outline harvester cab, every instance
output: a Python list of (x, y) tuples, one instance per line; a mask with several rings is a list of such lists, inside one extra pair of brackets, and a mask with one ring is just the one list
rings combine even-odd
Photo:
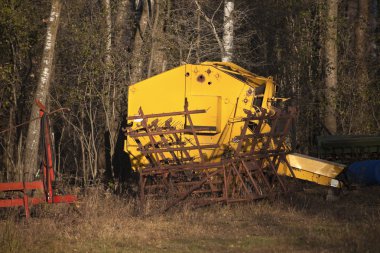
[(222, 62), (206, 62), (199, 64), (186, 64), (130, 86), (128, 102), (128, 126), (126, 130), (125, 151), (131, 154), (132, 169), (140, 173), (140, 195), (142, 199), (147, 195), (160, 195), (169, 193), (176, 197), (173, 203), (194, 195), (199, 202), (220, 202), (243, 201), (265, 197), (280, 190), (287, 191), (282, 175), (340, 188), (341, 184), (336, 178), (342, 171), (345, 166), (298, 154), (292, 154), (287, 144), (287, 138), (292, 121), (296, 116), (293, 110), (286, 111), (275, 108), (273, 102), (281, 99), (275, 97), (276, 88), (271, 77), (266, 78), (254, 74), (232, 63)]

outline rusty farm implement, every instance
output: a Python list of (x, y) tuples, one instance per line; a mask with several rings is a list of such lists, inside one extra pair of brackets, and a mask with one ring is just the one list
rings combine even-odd
[[(24, 210), (26, 218), (30, 217), (30, 208), (35, 205), (45, 203), (49, 204), (62, 203), (74, 203), (78, 198), (74, 195), (57, 195), (53, 185), (56, 178), (54, 167), (55, 167), (54, 153), (50, 127), (48, 115), (53, 113), (46, 112), (46, 107), (37, 101), (37, 104), (40, 108), (40, 117), (34, 120), (40, 119), (41, 129), (40, 141), (42, 158), (40, 168), (40, 172), (42, 175), (41, 179), (31, 182), (18, 182), (0, 183), (0, 193), (2, 193), (2, 197), (0, 200), (0, 207), (22, 207)], [(54, 111), (54, 112), (62, 110), (62, 109)]]

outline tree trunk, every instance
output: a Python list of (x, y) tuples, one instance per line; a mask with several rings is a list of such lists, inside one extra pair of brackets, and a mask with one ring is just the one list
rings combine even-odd
[(106, 25), (106, 48), (105, 63), (107, 68), (109, 68), (111, 64), (111, 57), (112, 37), (112, 20), (111, 15), (110, 0), (104, 0), (105, 17)]
[[(50, 15), (47, 26), (46, 38), (44, 47), (40, 72), (40, 76), (35, 95), (35, 99), (37, 99), (45, 105), (49, 91), (53, 63), (55, 44), (59, 23), (59, 19), (61, 8), (61, 4), (60, 0), (52, 0), (52, 6)], [(25, 153), (23, 165), (24, 180), (27, 181), (33, 180), (33, 176), (36, 170), (39, 144), (40, 130), (40, 123), (37, 119), (37, 121), (30, 122), (25, 147)], [(33, 101), (30, 118), (34, 118), (39, 116), (39, 109)]]
[(165, 35), (164, 34), (164, 4), (162, 0), (156, 0), (154, 6), (154, 15), (153, 26), (151, 32), (151, 49), (149, 59), (148, 69), (147, 73), (147, 77), (151, 77), (153, 75), (163, 72), (165, 69), (165, 60), (164, 53), (160, 47), (162, 44), (163, 39)]
[(354, 24), (356, 20), (358, 11), (358, 0), (348, 0), (347, 3), (347, 17), (349, 24)]
[(233, 17), (234, 7), (234, 0), (225, 0), (224, 3), (224, 27), (223, 40), (224, 54), (222, 58), (223, 63), (224, 62), (230, 62), (232, 61), (233, 53), (233, 48), (234, 28), (234, 21)]
[(336, 112), (336, 100), (337, 78), (338, 78), (337, 73), (337, 28), (338, 6), (338, 0), (327, 0), (327, 23), (325, 48), (326, 70), (326, 95), (327, 103), (326, 108), (325, 125), (331, 134), (336, 134), (337, 130)]
[(200, 49), (201, 35), (200, 20), (201, 22), (200, 14), (201, 13), (197, 12), (196, 19), (196, 32), (197, 36), (196, 43), (196, 63), (199, 64), (200, 62)]
[[(6, 174), (4, 175), (5, 177), (5, 181), (10, 181), (15, 180), (17, 171), (15, 165), (14, 153), (16, 144), (17, 143), (15, 137), (15, 129), (13, 129), (15, 120), (15, 108), (16, 108), (13, 104), (10, 109), (8, 122), (8, 126), (9, 130), (5, 133), (4, 144), (3, 148), (4, 150), (3, 158), (3, 162), (5, 169)], [(0, 179), (4, 181), (3, 177)]]
[(366, 86), (368, 82), (367, 57), (367, 50), (369, 46), (368, 39), (368, 30), (369, 8), (369, 0), (359, 0), (359, 9), (357, 22), (355, 32), (356, 39), (355, 44), (357, 60), (358, 68), (357, 80), (361, 102), (366, 103), (367, 101), (366, 90)]
[(370, 80), (368, 70), (369, 54), (370, 50), (369, 25), (369, 0), (357, 0), (356, 3), (351, 3), (352, 7), (352, 12), (356, 9), (354, 28), (355, 37), (354, 44), (354, 55), (353, 59), (355, 63), (356, 71), (353, 78), (356, 85), (354, 94), (355, 98), (355, 107), (352, 113), (352, 130), (350, 129), (353, 133), (362, 134), (369, 131), (369, 124), (365, 124), (365, 122), (369, 122), (370, 118), (368, 113), (370, 109), (369, 103), (368, 86)]
[(112, 168), (111, 157), (113, 153), (113, 149), (114, 145), (113, 142), (115, 133), (114, 128), (115, 117), (114, 112), (114, 102), (112, 90), (113, 85), (112, 84), (112, 75), (111, 71), (112, 67), (112, 59), (111, 55), (112, 45), (112, 20), (111, 13), (110, 0), (104, 0), (103, 3), (104, 7), (106, 28), (105, 49), (105, 68), (103, 88), (103, 97), (102, 99), (104, 104), (105, 118), (104, 145), (104, 161), (102, 156), (99, 157), (99, 166), (105, 168), (105, 176), (108, 181), (113, 177), (113, 172)]
[(141, 80), (144, 66), (143, 61), (146, 56), (146, 48), (144, 48), (144, 44), (146, 41), (146, 33), (150, 16), (149, 10), (150, 0), (139, 0), (138, 2), (142, 5), (140, 9), (136, 10), (139, 16), (141, 15), (138, 21), (138, 28), (134, 39), (133, 54), (131, 74), (131, 83), (133, 84)]
[(369, 16), (368, 27), (369, 25), (368, 32), (369, 37), (370, 35), (370, 40), (369, 40), (371, 45), (370, 48), (368, 55), (369, 55), (373, 58), (376, 57), (377, 49), (377, 44), (376, 46), (377, 40), (378, 20), (378, 7), (379, 9), (378, 3), (379, 5), (378, 0), (372, 0), (370, 4), (369, 11)]
[(116, 15), (115, 22), (115, 44), (116, 50), (120, 51), (124, 53), (131, 48), (131, 41), (134, 36), (134, 29), (132, 29), (133, 23), (133, 5), (131, 0), (122, 0), (119, 4)]

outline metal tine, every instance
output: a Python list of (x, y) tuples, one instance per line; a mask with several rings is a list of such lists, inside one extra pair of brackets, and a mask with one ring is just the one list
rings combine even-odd
[(179, 125), (181, 125), (181, 122), (180, 121), (177, 121), (173, 122), (173, 127), (178, 128)]
[(151, 127), (155, 129), (157, 128), (159, 120), (158, 119), (158, 118), (154, 119), (149, 125)]
[(140, 106), (139, 113), (140, 115), (143, 119), (141, 123), (142, 123), (143, 127), (145, 127), (151, 144), (151, 148), (153, 152), (152, 155), (155, 156), (155, 160), (157, 161), (159, 167), (162, 168), (161, 162), (160, 161), (159, 156), (165, 161), (166, 161), (166, 157), (165, 157), (164, 153), (156, 150), (156, 145), (158, 145), (158, 144), (155, 139), (150, 133), (150, 132), (147, 121), (149, 120), (145, 117), (145, 116), (141, 107)]
[[(241, 151), (243, 144), (244, 143), (246, 143), (246, 140), (243, 138), (246, 134), (248, 128), (249, 120), (245, 120), (244, 125), (241, 131), (240, 138), (236, 151), (239, 154)], [(243, 111), (247, 113), (247, 115), (251, 115), (251, 112), (249, 110), (245, 110)]]
[(280, 184), (284, 192), (288, 191), (287, 190), (286, 187), (284, 183), (280, 177), (277, 173), (277, 169), (273, 163), (273, 161), (269, 158), (271, 157), (268, 157), (266, 158), (269, 163), (270, 166), (269, 166), (272, 170), (276, 178)]
[[(162, 131), (162, 134), (158, 135), (160, 136), (160, 138), (165, 146), (169, 147), (169, 143), (166, 138), (165, 135), (165, 130), (158, 126), (158, 118), (151, 123), (154, 128), (155, 126), (156, 131)], [(180, 160), (176, 155), (174, 151), (169, 151), (169, 152), (172, 157), (172, 158), (176, 163), (177, 164), (181, 164), (180, 161)], [(169, 160), (166, 160), (165, 163), (169, 163)]]
[(164, 122), (161, 120), (159, 120), (158, 124), (157, 122), (158, 127), (166, 130), (165, 127), (166, 129), (165, 120)]
[(258, 173), (261, 178), (263, 178), (263, 179), (265, 183), (268, 188), (269, 191), (272, 191), (272, 189), (269, 182), (267, 177), (265, 175), (263, 171), (263, 165), (264, 161), (262, 160), (261, 160), (259, 165), (257, 161), (255, 161), (251, 162), (252, 166), (256, 167), (257, 168), (256, 175), (258, 171)]
[(240, 172), (240, 165), (239, 163), (238, 168), (234, 165), (236, 164), (232, 164), (232, 167), (236, 174), (234, 175), (238, 176), (236, 178), (239, 182), (239, 188), (237, 189), (241, 190), (243, 187), (244, 189), (247, 194), (248, 195), (252, 195), (253, 198), (252, 192), (250, 192), (246, 184), (245, 183), (243, 178)]
[(250, 151), (251, 153), (254, 152), (257, 145), (259, 141), (259, 139), (261, 139), (260, 133), (264, 120), (262, 119), (260, 119), (259, 122), (254, 130), (254, 136), (252, 138), (251, 150)]
[(246, 164), (243, 159), (241, 162), (241, 166), (246, 172), (250, 181), (252, 184), (258, 195), (262, 195), (262, 193), (259, 189), (258, 185), (256, 181), (253, 177), (252, 174), (251, 174), (247, 164)]
[[(187, 98), (185, 98), (185, 103), (184, 107), (185, 113), (185, 120), (186, 118), (188, 122), (192, 131), (192, 135), (196, 143), (195, 148), (196, 146), (199, 154), (199, 158), (202, 164), (206, 162), (202, 152), (201, 146), (196, 132), (195, 130), (191, 116), (191, 112), (190, 114), (188, 108), (189, 104)], [(212, 183), (211, 181), (210, 184), (210, 185), (212, 189), (215, 187)], [(207, 170), (204, 170), (208, 178), (209, 174)]]
[[(175, 133), (172, 134), (172, 135), (174, 138), (177, 145), (181, 147), (184, 147), (185, 145), (181, 140), (179, 136)], [(169, 119), (165, 121), (165, 125), (168, 129), (173, 128), (171, 125), (172, 121), (173, 123), (173, 118), (169, 118)], [(182, 151), (185, 156), (188, 160), (192, 160), (192, 159), (188, 151), (186, 150), (184, 150)]]

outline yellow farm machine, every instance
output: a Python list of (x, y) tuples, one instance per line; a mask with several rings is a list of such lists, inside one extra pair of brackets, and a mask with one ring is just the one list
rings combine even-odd
[(292, 122), (296, 116), (296, 111), (291, 108), (282, 111), (274, 106), (274, 102), (284, 100), (275, 97), (276, 87), (271, 77), (265, 78), (254, 74), (232, 63), (220, 62), (206, 62), (199, 64), (186, 64), (132, 85), (129, 87), (127, 127), (125, 129), (125, 139), (124, 150), (130, 154), (132, 169), (139, 172), (139, 190), (142, 204), (147, 197), (151, 198), (166, 196), (169, 201), (164, 208), (164, 211), (186, 199), (197, 205), (205, 205), (218, 202), (227, 203), (253, 200), (267, 197), (287, 190), (287, 177), (310, 181), (322, 185), (340, 188), (342, 184), (336, 177), (345, 169), (342, 165), (290, 152), (288, 135)]

